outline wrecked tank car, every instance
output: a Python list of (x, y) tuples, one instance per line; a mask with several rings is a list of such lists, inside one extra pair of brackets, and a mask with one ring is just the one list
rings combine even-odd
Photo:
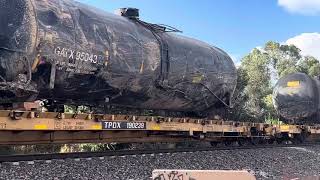
[(0, 0), (0, 103), (33, 101), (39, 99), (51, 99), (61, 103), (65, 103), (97, 105), (106, 104), (145, 109), (154, 109), (201, 112), (231, 105), (231, 100), (236, 84), (236, 69), (232, 60), (224, 51), (200, 41), (179, 35), (177, 29), (167, 26), (148, 23), (139, 19), (139, 10), (132, 8), (124, 8), (119, 10), (117, 14), (113, 14), (70, 0)]

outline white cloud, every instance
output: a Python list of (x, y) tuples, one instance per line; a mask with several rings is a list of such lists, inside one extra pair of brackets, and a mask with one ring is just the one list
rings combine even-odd
[(296, 46), (301, 50), (301, 54), (304, 55), (310, 55), (316, 57), (319, 61), (320, 59), (320, 33), (303, 33), (299, 35), (289, 39), (285, 42), (289, 45), (292, 44)]
[(307, 15), (313, 15), (320, 14), (320, 0), (278, 0), (278, 5), (293, 13), (297, 13)]

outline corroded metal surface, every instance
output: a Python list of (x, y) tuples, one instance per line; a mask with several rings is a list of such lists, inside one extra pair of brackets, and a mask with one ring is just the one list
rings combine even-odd
[(194, 39), (167, 32), (155, 25), (141, 21), (111, 14), (73, 1), (61, 0), (52, 1), (46, 0), (0, 0), (0, 21), (1, 25), (0, 38), (0, 103), (16, 101), (29, 101), (42, 98), (58, 100), (62, 103), (70, 103), (96, 105), (110, 104), (145, 109), (157, 109), (200, 112), (229, 106), (236, 83), (236, 69), (230, 57), (220, 49)]

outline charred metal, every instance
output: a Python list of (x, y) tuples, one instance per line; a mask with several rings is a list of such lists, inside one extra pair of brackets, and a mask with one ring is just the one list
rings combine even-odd
[(173, 27), (148, 23), (139, 19), (139, 13), (137, 9), (124, 9), (120, 11), (122, 16), (112, 14), (69, 0), (59, 0), (55, 1), (43, 0), (0, 0), (0, 103), (34, 101), (40, 99), (48, 99), (56, 101), (62, 104), (87, 104), (91, 106), (110, 105), (118, 105), (122, 107), (132, 107), (140, 109), (149, 109), (194, 112), (207, 112), (225, 108), (231, 105), (231, 100), (236, 84), (236, 69), (230, 57), (220, 49), (197, 40), (181, 36), (174, 32), (181, 32)]
[(287, 121), (292, 121), (295, 123), (318, 123), (319, 116), (320, 102), (319, 96), (320, 90), (320, 82), (318, 78), (313, 78), (306, 74), (302, 73), (293, 73), (279, 79), (274, 89), (273, 95), (275, 108), (283, 119)]

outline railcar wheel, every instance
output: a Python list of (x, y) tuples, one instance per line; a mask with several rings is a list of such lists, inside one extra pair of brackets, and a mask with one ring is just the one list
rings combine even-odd
[(268, 139), (267, 142), (269, 144), (274, 144), (275, 142), (275, 140), (273, 139)]
[(232, 146), (232, 142), (231, 141), (227, 141), (224, 143), (226, 147), (228, 147)]
[(213, 147), (217, 147), (218, 146), (218, 142), (212, 141), (211, 140), (210, 145)]
[(276, 139), (276, 143), (279, 144), (283, 144), (284, 142), (284, 140), (280, 138), (278, 139)]
[(302, 133), (303, 134), (299, 134), (295, 135), (293, 139), (292, 138), (292, 143), (296, 144), (300, 144), (304, 142), (305, 142), (306, 138), (306, 134)]
[(251, 145), (258, 145), (260, 142), (260, 138), (251, 138)]
[(248, 140), (246, 139), (239, 139), (238, 141), (238, 145), (241, 146), (248, 146), (250, 144)]

